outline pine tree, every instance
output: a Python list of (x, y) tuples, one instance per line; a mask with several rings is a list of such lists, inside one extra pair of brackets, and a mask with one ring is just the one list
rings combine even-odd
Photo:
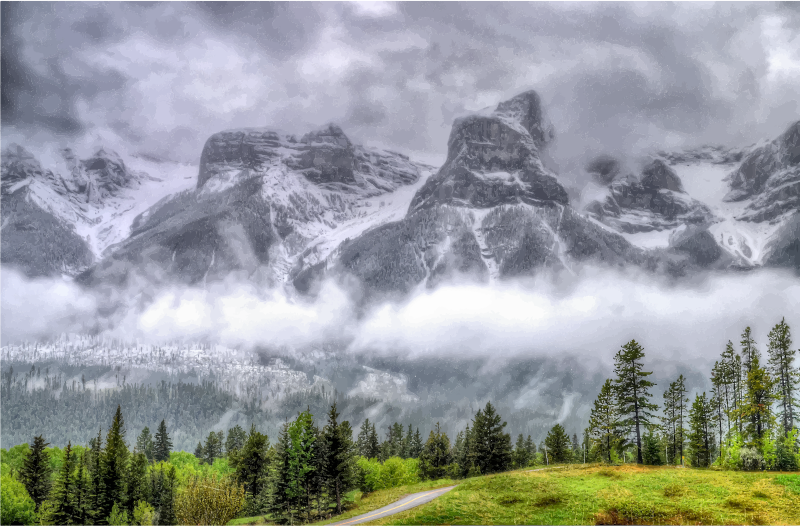
[(525, 443), (525, 447), (528, 453), (528, 456), (531, 461), (536, 453), (536, 447), (533, 441), (532, 440), (531, 435), (528, 435), (526, 440)]
[(349, 422), (345, 421), (340, 424), (337, 420), (339, 416), (335, 401), (329, 411), (327, 423), (323, 431), (324, 440), (327, 445), (327, 457), (324, 463), (324, 479), (329, 492), (335, 499), (337, 513), (342, 513), (342, 496), (355, 486), (355, 446), (352, 441), (352, 432)]
[(134, 508), (139, 501), (150, 502), (150, 489), (147, 478), (148, 461), (144, 453), (136, 451), (131, 457), (126, 476), (125, 481), (126, 496), (125, 501), (125, 508), (130, 516), (133, 516), (133, 512)]
[(140, 452), (144, 454), (148, 461), (152, 461), (154, 452), (154, 444), (152, 436), (148, 427), (145, 427), (137, 438), (135, 449)]
[(173, 445), (166, 428), (165, 420), (162, 420), (155, 435), (155, 440), (153, 457), (156, 462), (169, 461), (171, 452)]
[(178, 486), (175, 466), (171, 466), (164, 474), (163, 464), (159, 469), (159, 483), (156, 491), (150, 492), (154, 499), (158, 494), (158, 502), (153, 504), (158, 514), (158, 525), (177, 525), (177, 519), (175, 503), (177, 495), (177, 490)]
[(78, 466), (73, 485), (74, 489), (74, 519), (76, 524), (86, 524), (90, 523), (91, 511), (91, 500), (90, 485), (87, 467), (87, 455), (85, 451), (80, 457), (80, 460), (77, 462)]
[(712, 436), (714, 420), (714, 409), (705, 392), (701, 395), (696, 395), (695, 400), (692, 405), (689, 416), (690, 433), (689, 434), (689, 449), (691, 462), (693, 466), (700, 467), (707, 467), (711, 465), (715, 449), (715, 443)]
[(222, 456), (222, 441), (220, 438), (218, 433), (214, 432), (210, 432), (206, 439), (202, 449), (203, 455), (203, 462), (213, 465), (215, 459)]
[(623, 426), (635, 428), (637, 453), (637, 463), (643, 464), (641, 434), (641, 426), (650, 424), (653, 417), (651, 412), (658, 409), (657, 405), (649, 402), (648, 398), (652, 397), (648, 389), (656, 384), (644, 379), (653, 372), (643, 372), (643, 364), (641, 360), (644, 356), (643, 348), (634, 340), (630, 340), (615, 356), (615, 388), (619, 413), (625, 419), (620, 422)]
[(366, 458), (378, 458), (380, 454), (380, 446), (377, 432), (374, 423), (373, 423), (370, 431), (368, 443), (368, 448), (369, 456)]
[(754, 360), (759, 360), (759, 353), (756, 347), (756, 344), (752, 336), (750, 327), (748, 326), (744, 331), (740, 343), (742, 347), (742, 353), (741, 351), (743, 370), (745, 377), (752, 371)]
[(776, 398), (774, 392), (777, 381), (771, 377), (765, 368), (761, 367), (758, 355), (754, 353), (747, 376), (745, 397), (741, 410), (743, 420), (747, 422), (745, 429), (745, 434), (748, 438), (749, 444), (760, 450), (763, 444), (764, 435), (774, 422), (774, 417), (771, 410), (772, 405)]
[(70, 442), (65, 449), (63, 463), (54, 483), (53, 488), (47, 502), (46, 511), (43, 515), (43, 523), (47, 524), (68, 525), (77, 524), (78, 515), (75, 505), (75, 497), (73, 485), (74, 479), (73, 473), (75, 469), (75, 461)]
[(124, 481), (126, 473), (129, 453), (124, 439), (125, 435), (125, 428), (120, 406), (118, 406), (106, 439), (106, 445), (102, 460), (102, 483), (103, 493), (101, 501), (101, 509), (100, 518), (107, 517), (111, 514), (114, 504), (123, 504), (125, 499), (125, 490)]
[(610, 464), (612, 461), (611, 453), (616, 439), (616, 434), (618, 430), (618, 415), (615, 395), (613, 385), (611, 380), (606, 380), (597, 398), (591, 411), (589, 428), (591, 437), (597, 443), (601, 458), (607, 459)]
[(239, 483), (243, 485), (247, 494), (253, 499), (261, 495), (268, 481), (269, 467), (271, 460), (269, 437), (256, 430), (255, 425), (252, 425), (243, 447), (239, 450), (234, 450), (231, 456), (232, 466), (235, 470), (234, 476)]
[(513, 465), (516, 469), (527, 467), (530, 461), (530, 455), (528, 447), (526, 445), (523, 434), (519, 434), (513, 452)]
[(242, 449), (247, 439), (247, 433), (237, 423), (237, 425), (229, 429), (225, 443), (225, 453), (230, 456), (233, 453)]
[(87, 523), (92, 523), (99, 524), (102, 520), (101, 513), (103, 509), (103, 498), (105, 494), (103, 471), (103, 460), (104, 454), (102, 436), (102, 430), (100, 429), (96, 438), (90, 439), (90, 448), (88, 452), (88, 465), (87, 510)]
[(568, 435), (561, 424), (556, 424), (549, 432), (545, 439), (545, 444), (549, 459), (549, 463), (557, 463), (568, 462), (572, 459), (571, 444), (570, 439)]
[(473, 420), (472, 435), (476, 467), (480, 469), (481, 474), (487, 474), (504, 471), (511, 465), (512, 455), (512, 448), (510, 435), (503, 432), (506, 424), (489, 401), (483, 411), (479, 410)]
[(198, 441), (196, 449), (195, 447), (194, 450), (194, 456), (200, 460), (202, 462), (203, 459), (206, 458), (206, 451), (203, 447), (203, 443)]
[(574, 433), (572, 437), (572, 459), (574, 462), (578, 462), (581, 455), (580, 450), (580, 445), (578, 441), (577, 433)]
[(47, 499), (51, 489), (51, 469), (49, 459), (49, 454), (45, 449), (49, 445), (40, 434), (39, 436), (35, 437), (32, 445), (24, 461), (19, 473), (20, 479), (36, 506), (37, 511), (42, 503)]
[(402, 452), (401, 457), (406, 459), (411, 457), (411, 445), (413, 441), (412, 425), (409, 423), (406, 434), (403, 440), (402, 447)]
[(275, 459), (273, 470), (273, 490), (270, 495), (269, 506), (270, 514), (277, 520), (283, 522), (287, 520), (293, 522), (298, 495), (293, 481), (290, 451), (292, 446), (290, 436), (288, 431), (289, 423), (285, 423), (281, 428), (276, 446)]
[(410, 449), (410, 456), (413, 458), (418, 458), (423, 448), (423, 444), (421, 439), (421, 435), (418, 427), (417, 427), (414, 434)]
[(780, 323), (776, 324), (768, 335), (769, 341), (768, 353), (769, 357), (768, 363), (770, 373), (777, 381), (780, 409), (778, 413), (783, 430), (783, 435), (787, 436), (794, 427), (795, 419), (795, 409), (798, 403), (797, 390), (797, 385), (800, 380), (800, 371), (794, 365), (796, 350), (791, 349), (792, 341), (789, 327), (783, 318)]
[(434, 430), (432, 430), (420, 456), (420, 462), (419, 467), (421, 476), (425, 479), (435, 480), (442, 478), (446, 475), (448, 467), (452, 460), (450, 441), (446, 433), (442, 431), (437, 421)]
[(359, 433), (357, 437), (357, 446), (359, 455), (360, 455), (366, 458), (375, 458), (371, 456), (372, 452), (370, 448), (369, 441), (372, 429), (368, 417), (362, 424), (359, 429)]
[(661, 449), (658, 436), (655, 433), (655, 426), (647, 426), (647, 433), (643, 437), (643, 456), (644, 464), (649, 465), (661, 465)]

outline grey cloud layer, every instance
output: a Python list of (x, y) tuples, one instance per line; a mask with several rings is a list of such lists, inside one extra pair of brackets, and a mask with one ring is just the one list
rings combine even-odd
[(740, 4), (380, 3), (166, 3), (2, 3), (2, 121), (4, 134), (75, 136), (88, 133), (117, 135), (143, 151), (195, 161), (206, 137), (223, 128), (268, 125), (299, 132), (335, 120), (356, 139), (442, 158), (452, 118), (531, 88), (540, 90), (560, 136), (551, 154), (565, 171), (596, 151), (636, 152), (651, 147), (710, 142), (746, 143), (775, 136), (800, 115), (800, 12), (790, 4)]

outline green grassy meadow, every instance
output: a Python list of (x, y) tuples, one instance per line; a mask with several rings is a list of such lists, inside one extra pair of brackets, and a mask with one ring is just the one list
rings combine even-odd
[[(431, 502), (405, 512), (380, 519), (368, 524), (689, 524), (800, 524), (800, 473), (722, 471), (673, 467), (580, 465), (568, 465), (541, 471), (516, 471), (458, 481), (446, 479), (377, 491), (363, 497), (359, 490), (348, 494), (348, 511), (319, 525), (338, 522), (385, 506), (408, 494), (459, 484), (456, 488)], [(271, 524), (267, 516), (258, 516), (231, 520), (230, 525)]]

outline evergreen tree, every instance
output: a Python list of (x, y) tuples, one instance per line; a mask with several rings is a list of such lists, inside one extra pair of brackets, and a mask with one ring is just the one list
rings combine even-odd
[(747, 422), (745, 429), (745, 434), (748, 439), (748, 443), (760, 450), (763, 445), (764, 435), (774, 422), (774, 417), (771, 410), (772, 405), (776, 398), (774, 392), (777, 381), (770, 376), (766, 369), (761, 366), (758, 355), (754, 352), (747, 377), (745, 398), (741, 410), (743, 420)]
[(420, 462), (419, 467), (421, 476), (425, 479), (436, 480), (444, 477), (447, 473), (447, 469), (452, 460), (450, 442), (447, 434), (442, 431), (438, 422), (433, 430), (432, 430), (420, 456)]
[(411, 444), (410, 451), (410, 456), (413, 458), (418, 458), (421, 453), (423, 446), (420, 433), (419, 428), (416, 428)]
[(751, 333), (751, 329), (748, 325), (744, 331), (740, 343), (742, 347), (742, 353), (741, 351), (743, 371), (745, 376), (752, 371), (754, 362), (759, 360), (759, 352), (756, 347), (756, 343), (753, 338)]
[(721, 372), (724, 376), (724, 382), (730, 393), (730, 400), (727, 410), (729, 425), (733, 424), (741, 435), (743, 432), (743, 423), (741, 419), (740, 411), (744, 396), (744, 387), (743, 387), (745, 376), (742, 371), (743, 370), (741, 357), (737, 354), (731, 341), (727, 341), (726, 347), (721, 356)]
[(64, 454), (63, 463), (57, 476), (50, 495), (48, 499), (48, 504), (42, 518), (45, 524), (67, 525), (78, 524), (78, 514), (75, 505), (75, 494), (73, 486), (74, 478), (73, 473), (75, 469), (75, 461), (70, 442), (65, 449)]
[(715, 450), (715, 442), (712, 437), (714, 422), (714, 408), (706, 396), (706, 392), (701, 395), (696, 395), (689, 414), (689, 420), (690, 432), (688, 437), (689, 441), (689, 452), (692, 465), (698, 467), (708, 467), (712, 463)]
[(148, 461), (152, 461), (154, 453), (154, 444), (152, 435), (148, 427), (144, 427), (137, 439), (135, 449), (144, 454)]
[(194, 450), (194, 456), (196, 457), (202, 462), (205, 457), (206, 459), (206, 451), (203, 447), (203, 443), (198, 441), (196, 449), (195, 447)]
[(144, 501), (148, 502), (151, 500), (149, 483), (147, 476), (148, 461), (144, 453), (136, 451), (131, 457), (125, 479), (125, 487), (126, 491), (125, 506), (129, 516), (133, 516), (133, 512), (136, 505), (139, 501)]
[(783, 318), (780, 323), (776, 324), (768, 335), (769, 341), (768, 353), (769, 357), (768, 363), (770, 373), (776, 380), (777, 384), (780, 408), (778, 414), (781, 423), (784, 436), (788, 435), (794, 427), (795, 419), (795, 410), (798, 404), (797, 385), (800, 380), (800, 372), (794, 365), (796, 350), (791, 349), (792, 341), (789, 327)]
[(337, 513), (342, 513), (342, 496), (355, 486), (356, 479), (355, 446), (352, 441), (352, 432), (349, 422), (345, 421), (340, 424), (337, 420), (339, 416), (335, 401), (329, 411), (327, 423), (323, 431), (324, 440), (327, 445), (327, 457), (323, 465), (324, 473), (324, 478), (328, 491), (335, 499)]
[(574, 462), (579, 462), (582, 456), (580, 444), (579, 444), (577, 435), (575, 432), (572, 437), (572, 458)]
[(106, 446), (103, 453), (101, 470), (103, 494), (101, 500), (101, 509), (100, 518), (106, 517), (110, 515), (115, 504), (123, 505), (125, 500), (125, 488), (124, 481), (127, 470), (129, 453), (124, 439), (125, 435), (125, 428), (120, 406), (118, 406), (106, 439)]
[(533, 457), (536, 453), (536, 448), (535, 444), (532, 440), (531, 435), (528, 435), (526, 440), (525, 443), (525, 447), (528, 453), (529, 458), (533, 460)]
[(214, 460), (222, 456), (222, 447), (223, 443), (219, 436), (219, 434), (215, 432), (210, 432), (206, 439), (202, 449), (203, 455), (203, 460), (210, 465), (213, 465)]
[(488, 401), (483, 411), (479, 410), (473, 420), (472, 435), (472, 446), (474, 450), (475, 465), (479, 468), (481, 474), (488, 474), (507, 470), (511, 464), (512, 456), (512, 448), (510, 435), (503, 432), (507, 424), (496, 412), (491, 403)]
[(90, 523), (91, 513), (91, 500), (90, 485), (87, 467), (87, 455), (85, 451), (80, 457), (73, 485), (74, 489), (74, 519), (76, 524), (86, 524)]
[(407, 430), (406, 434), (403, 440), (402, 447), (402, 452), (401, 457), (405, 459), (411, 458), (411, 447), (413, 440), (412, 424), (409, 424)]
[(19, 472), (19, 476), (29, 495), (36, 505), (37, 512), (42, 503), (47, 499), (51, 489), (51, 469), (49, 455), (45, 448), (49, 445), (40, 434), (35, 438)]
[(166, 428), (165, 420), (162, 420), (159, 426), (155, 436), (154, 450), (153, 457), (156, 462), (165, 461), (169, 461), (170, 455), (173, 445)]
[(612, 460), (611, 454), (616, 438), (616, 434), (618, 430), (618, 415), (613, 385), (611, 380), (606, 380), (597, 398), (591, 411), (589, 428), (591, 437), (597, 444), (600, 456), (611, 464)]
[(545, 439), (545, 443), (550, 463), (557, 463), (568, 462), (572, 459), (571, 444), (569, 437), (561, 424), (556, 424), (549, 432)]
[(368, 458), (374, 458), (378, 455), (372, 456), (372, 452), (370, 448), (369, 441), (372, 429), (368, 418), (363, 421), (360, 427), (356, 443), (359, 455)]
[(649, 465), (662, 465), (661, 456), (661, 451), (660, 442), (654, 431), (655, 426), (648, 426), (648, 432), (643, 438), (643, 456), (644, 464)]
[(103, 508), (103, 497), (105, 494), (105, 489), (103, 485), (103, 460), (104, 454), (102, 436), (102, 430), (99, 430), (97, 437), (90, 440), (90, 448), (88, 451), (88, 459), (87, 463), (88, 467), (87, 508), (87, 523), (91, 522), (98, 524), (102, 521), (101, 512)]
[(159, 516), (158, 525), (177, 525), (177, 520), (176, 503), (178, 486), (176, 470), (174, 466), (171, 465), (164, 478), (164, 484), (161, 493), (158, 511)]
[(658, 406), (648, 401), (651, 396), (648, 389), (656, 384), (644, 379), (652, 373), (643, 371), (642, 359), (644, 355), (643, 349), (635, 340), (631, 340), (615, 355), (615, 388), (619, 413), (623, 418), (621, 424), (635, 429), (637, 453), (637, 463), (641, 464), (643, 460), (642, 455), (641, 426), (650, 424), (653, 417), (651, 412), (657, 410)]
[(270, 495), (269, 510), (274, 519), (280, 522), (293, 522), (296, 506), (299, 496), (293, 480), (293, 474), (290, 451), (292, 446), (288, 429), (290, 424), (287, 422), (280, 430), (276, 446), (275, 459), (273, 470), (273, 490)]
[(513, 457), (513, 464), (516, 469), (527, 467), (530, 461), (530, 453), (524, 439), (523, 434), (519, 434), (514, 448)]
[(380, 454), (380, 446), (377, 432), (374, 423), (371, 426), (368, 442), (368, 452), (371, 454), (366, 458), (378, 458)]
[(234, 478), (244, 487), (249, 499), (254, 499), (261, 495), (268, 483), (269, 467), (271, 460), (270, 445), (268, 436), (256, 430), (255, 425), (252, 425), (242, 449), (233, 449), (230, 459), (235, 470)]
[(247, 439), (247, 433), (237, 423), (237, 425), (229, 429), (225, 443), (225, 453), (230, 456), (233, 453), (242, 449)]

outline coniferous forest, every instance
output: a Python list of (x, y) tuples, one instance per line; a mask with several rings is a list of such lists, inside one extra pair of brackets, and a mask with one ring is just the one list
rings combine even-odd
[[(2, 524), (224, 524), (236, 517), (263, 514), (280, 523), (311, 522), (342, 513), (351, 504), (354, 489), (366, 493), (427, 480), (457, 480), (529, 467), (576, 463), (667, 465), (714, 469), (796, 471), (800, 462), (797, 415), (800, 377), (789, 326), (783, 320), (771, 329), (764, 354), (746, 327), (737, 346), (729, 341), (711, 373), (712, 392), (698, 393), (690, 400), (683, 374), (664, 387), (651, 383), (644, 348), (633, 339), (614, 355), (614, 376), (604, 383), (594, 403), (587, 426), (578, 434), (556, 423), (537, 446), (529, 435), (518, 434), (514, 442), (507, 424), (491, 403), (478, 410), (465, 428), (451, 438), (438, 424), (427, 431), (397, 422), (381, 431), (367, 417), (357, 429), (341, 417), (335, 399), (325, 411), (312, 411), (309, 405), (283, 424), (271, 438), (254, 424), (247, 428), (235, 424), (225, 432), (209, 430), (225, 406), (214, 411), (214, 402), (229, 397), (209, 384), (163, 384), (153, 387), (125, 385), (111, 392), (86, 390), (83, 386), (63, 385), (56, 376), (49, 389), (33, 390), (30, 421), (35, 422), (37, 410), (58, 412), (52, 401), (86, 407), (84, 418), (62, 429), (76, 437), (78, 427), (96, 425), (97, 433), (84, 444), (68, 442), (65, 448), (49, 447), (48, 436), (31, 436), (28, 442), (2, 451)], [(130, 401), (137, 392), (153, 400), (192, 399), (209, 408), (200, 418), (187, 416), (192, 407), (173, 404), (153, 428), (130, 425), (131, 420), (152, 419), (159, 405), (133, 406), (132, 418), (122, 412), (120, 401)], [(203, 441), (175, 446), (183, 422), (208, 425)], [(20, 381), (10, 370), (3, 378), (4, 416), (19, 394)], [(98, 406), (107, 420), (95, 420)], [(23, 379), (42, 373), (32, 368)]]

